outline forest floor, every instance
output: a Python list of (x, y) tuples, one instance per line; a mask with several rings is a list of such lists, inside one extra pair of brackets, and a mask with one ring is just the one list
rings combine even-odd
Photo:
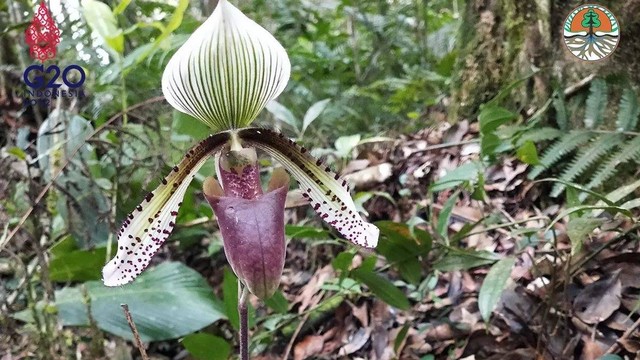
[[(416, 217), (435, 220), (415, 224), (416, 228), (434, 234), (433, 251), (422, 258), (422, 282), (417, 285), (405, 283), (393, 267), (378, 263), (379, 274), (393, 281), (408, 294), (412, 305), (409, 311), (398, 310), (375, 297), (354, 294), (342, 296), (311, 318), (308, 310), (336, 295), (325, 286), (339, 275), (330, 263), (345, 246), (332, 244), (315, 245), (311, 242), (295, 239), (289, 242), (286, 263), (280, 289), (289, 303), (289, 312), (298, 314), (304, 320), (286, 334), (279, 334), (257, 359), (280, 359), (287, 354), (294, 359), (566, 359), (595, 360), (606, 354), (622, 354), (633, 357), (640, 349), (640, 318), (636, 312), (640, 306), (640, 258), (638, 224), (601, 212), (600, 221), (588, 231), (568, 228), (561, 199), (549, 197), (549, 183), (526, 180), (527, 165), (511, 157), (503, 157), (484, 171), (484, 197), (478, 200), (470, 191), (453, 189), (432, 193), (428, 187), (443, 174), (479, 157), (478, 126), (464, 121), (452, 126), (447, 124), (399, 137), (393, 141), (371, 143), (360, 148), (357, 158), (348, 162), (342, 173), (361, 191), (387, 195), (373, 197), (364, 205), (372, 221), (409, 222)], [(488, 322), (483, 320), (479, 294), (493, 262), (456, 252), (468, 249), (495, 255), (493, 260), (509, 256), (516, 260), (504, 289)], [(223, 256), (208, 257), (198, 245), (182, 252), (171, 244), (173, 257), (201, 273), (219, 295), (223, 280), (219, 269), (227, 263)], [(36, 353), (33, 333), (16, 321), (0, 338), (1, 360), (27, 359)], [(65, 328), (64, 333), (76, 353), (90, 359), (93, 329)], [(180, 359), (189, 357), (177, 341), (151, 343), (147, 351), (155, 359)], [(136, 353), (134, 345), (106, 335), (102, 345), (107, 358), (126, 358), (127, 349)], [(286, 215), (290, 223), (297, 224), (305, 214), (304, 205), (292, 204)], [(369, 252), (359, 249), (350, 266), (357, 267)], [(437, 221), (446, 212), (445, 234), (438, 235)], [(230, 338), (234, 336), (231, 327), (223, 321), (211, 325), (223, 329)], [(252, 299), (258, 317), (267, 314), (265, 306)], [(10, 251), (20, 254), (25, 243), (9, 244)], [(575, 247), (576, 237), (581, 237), (581, 247)], [(253, 327), (253, 335), (263, 330)]]

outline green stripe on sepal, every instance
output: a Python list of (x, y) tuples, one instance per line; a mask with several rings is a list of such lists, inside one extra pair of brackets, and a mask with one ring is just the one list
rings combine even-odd
[(229, 131), (210, 136), (190, 149), (180, 163), (174, 167), (169, 175), (165, 177), (157, 188), (146, 196), (142, 203), (125, 219), (118, 234), (118, 249), (115, 257), (105, 265), (102, 272), (104, 285), (109, 286), (123, 285), (132, 281), (148, 266), (151, 258), (172, 232), (181, 202), (188, 187), (196, 173), (210, 156), (229, 140), (230, 136)]
[(244, 143), (258, 148), (266, 152), (283, 165), (300, 184), (300, 187), (316, 212), (329, 224), (348, 240), (358, 245), (371, 248), (377, 245), (380, 230), (372, 224), (365, 222), (358, 213), (348, 190), (346, 181), (341, 179), (327, 167), (322, 166), (321, 161), (317, 160), (310, 155), (307, 150), (281, 134), (267, 129), (255, 128), (239, 129), (237, 134)]
[(169, 61), (162, 78), (162, 90), (168, 102), (177, 109), (189, 114), (202, 121), (216, 131), (246, 127), (254, 120), (267, 103), (277, 97), (284, 89), (289, 79), (291, 66), (285, 49), (270, 33), (245, 15), (226, 0), (220, 0), (212, 15), (199, 27)]

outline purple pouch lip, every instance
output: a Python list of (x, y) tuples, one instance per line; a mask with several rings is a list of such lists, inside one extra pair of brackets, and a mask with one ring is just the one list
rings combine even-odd
[(286, 249), (284, 230), (284, 212), (289, 180), (288, 176), (284, 170), (278, 168), (274, 173), (270, 183), (268, 192), (250, 199), (226, 195), (216, 180), (208, 177), (203, 185), (205, 196), (215, 213), (223, 239), (223, 245), (226, 257), (234, 272), (250, 291), (259, 298), (268, 299), (278, 288), (285, 261)]

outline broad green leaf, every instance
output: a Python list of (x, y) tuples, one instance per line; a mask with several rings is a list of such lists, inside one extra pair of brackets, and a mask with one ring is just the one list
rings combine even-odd
[(495, 157), (496, 153), (498, 153), (498, 149), (502, 143), (500, 139), (496, 134), (492, 133), (482, 134), (480, 144), (481, 150), (480, 148), (482, 156), (487, 156), (491, 158)]
[(607, 220), (600, 218), (593, 218), (581, 217), (579, 218), (571, 219), (567, 225), (567, 235), (569, 236), (571, 243), (571, 254), (574, 255), (579, 253), (585, 240), (591, 232), (604, 223)]
[(289, 303), (280, 290), (277, 290), (269, 299), (265, 300), (265, 304), (272, 309), (278, 313), (282, 314), (286, 314), (288, 311)]
[(405, 294), (388, 280), (370, 271), (364, 270), (361, 268), (357, 268), (352, 271), (352, 277), (368, 286), (372, 293), (388, 304), (402, 310), (408, 310), (411, 306)]
[(234, 329), (238, 330), (239, 328), (238, 301), (239, 292), (238, 285), (238, 280), (235, 274), (227, 267), (225, 266), (223, 276), (223, 296), (225, 312), (228, 318)]
[(194, 139), (200, 139), (209, 134), (212, 131), (206, 125), (189, 115), (175, 110), (173, 113), (173, 120), (172, 129), (174, 133), (178, 134), (187, 135)]
[(191, 334), (183, 338), (181, 342), (187, 351), (197, 360), (227, 360), (231, 352), (231, 346), (225, 339), (206, 333), (197, 333), (195, 334)]
[(100, 329), (129, 340), (134, 339), (120, 304), (127, 304), (143, 341), (157, 341), (177, 338), (189, 334), (225, 317), (220, 305), (206, 281), (200, 274), (180, 263), (174, 262), (166, 262), (144, 272), (136, 281), (131, 284), (115, 288), (105, 287), (100, 281), (91, 281), (79, 286), (56, 291), (56, 305), (61, 323), (68, 326), (87, 326), (89, 322), (82, 288), (85, 287), (91, 303), (92, 316)]
[(531, 141), (527, 141), (518, 148), (516, 154), (519, 160), (527, 164), (532, 165), (537, 165), (540, 163), (537, 151), (535, 144)]
[(303, 123), (301, 133), (303, 134), (311, 123), (319, 117), (319, 116), (325, 109), (331, 100), (332, 99), (325, 99), (319, 101), (315, 103), (309, 108), (305, 114), (303, 119)]
[(290, 126), (294, 130), (298, 131), (298, 122), (296, 118), (290, 110), (283, 105), (276, 101), (272, 99), (266, 106), (267, 111), (269, 111), (276, 119), (281, 121)]
[(461, 165), (445, 174), (445, 175), (431, 185), (430, 190), (435, 192), (450, 189), (458, 186), (466, 182), (475, 183), (478, 179), (479, 174), (481, 171), (480, 163), (470, 162)]
[(480, 126), (480, 131), (482, 135), (492, 133), (501, 125), (508, 121), (516, 118), (516, 114), (508, 110), (501, 107), (495, 106), (484, 106), (481, 111), (478, 117), (479, 122)]
[(81, 0), (85, 20), (92, 30), (98, 34), (112, 50), (119, 54), (124, 53), (124, 37), (122, 29), (118, 27), (116, 18), (110, 7), (105, 3), (95, 0)]
[(106, 248), (102, 247), (97, 249), (82, 251), (75, 251), (55, 256), (51, 261), (49, 265), (49, 276), (52, 281), (68, 282), (69, 281), (77, 281), (100, 280), (101, 276), (100, 270), (104, 263), (106, 256)]
[(345, 158), (349, 157), (352, 151), (359, 143), (361, 138), (361, 134), (355, 134), (357, 135), (343, 136), (339, 137), (335, 142), (334, 145), (336, 149), (337, 156), (341, 158)]
[(515, 263), (515, 259), (509, 257), (499, 261), (492, 266), (484, 280), (480, 289), (478, 297), (478, 305), (480, 313), (484, 321), (488, 322), (491, 315), (499, 300), (511, 274), (511, 271)]
[(344, 251), (337, 255), (332, 261), (332, 267), (336, 270), (342, 273), (347, 273), (355, 255), (352, 251)]
[(452, 248), (442, 259), (433, 264), (434, 268), (441, 271), (446, 272), (460, 270), (465, 270), (494, 263), (499, 260), (499, 256), (491, 252), (486, 251), (466, 250), (461, 250)]

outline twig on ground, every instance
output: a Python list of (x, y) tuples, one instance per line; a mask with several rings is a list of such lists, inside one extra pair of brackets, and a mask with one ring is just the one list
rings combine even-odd
[(635, 321), (635, 322), (631, 327), (627, 329), (624, 333), (605, 353), (606, 354), (613, 354), (619, 350), (620, 348), (620, 341), (625, 340), (631, 336), (638, 327), (640, 327), (640, 319), (639, 319)]
[(136, 327), (130, 312), (127, 304), (121, 304), (127, 321), (134, 336), (135, 341), (136, 345), (140, 352), (141, 356), (143, 360), (150, 360), (143, 345)]
[(282, 360), (287, 360), (288, 357), (292, 349), (296, 339), (299, 333), (304, 325), (307, 321), (311, 313), (312, 312), (308, 312), (303, 318), (298, 325), (295, 330), (288, 344), (284, 354), (282, 358)]

